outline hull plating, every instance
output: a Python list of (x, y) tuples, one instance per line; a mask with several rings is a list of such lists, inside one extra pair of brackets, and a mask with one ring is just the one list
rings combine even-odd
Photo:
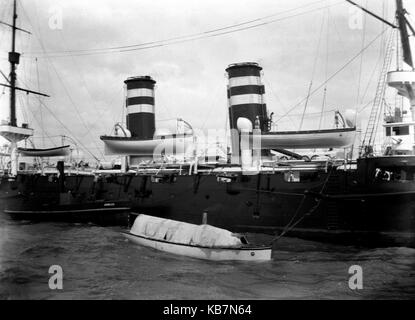
[[(415, 181), (393, 181), (374, 183), (362, 182), (362, 173), (355, 171), (317, 172), (309, 172), (298, 182), (287, 179), (287, 174), (280, 172), (250, 176), (236, 175), (226, 183), (213, 174), (183, 175), (169, 175), (157, 180), (148, 175), (109, 175), (96, 179), (90, 176), (68, 176), (65, 180), (65, 187), (70, 196), (72, 203), (78, 203), (79, 209), (92, 203), (118, 201), (123, 201), (138, 212), (155, 216), (198, 224), (202, 221), (203, 212), (208, 212), (208, 224), (234, 231), (246, 231), (271, 233), (287, 231), (287, 235), (298, 236), (311, 239), (336, 241), (366, 245), (396, 245), (415, 246)], [(60, 204), (59, 183), (49, 177), (22, 175), (15, 181), (3, 180), (0, 186), (0, 200), (3, 210), (13, 211), (30, 211), (43, 210), (45, 203), (53, 207)]]

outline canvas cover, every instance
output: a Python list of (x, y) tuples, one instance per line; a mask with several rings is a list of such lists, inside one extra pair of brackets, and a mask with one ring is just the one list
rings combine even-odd
[(242, 245), (241, 240), (228, 230), (218, 228), (208, 225), (197, 225), (166, 219), (140, 214), (136, 219), (130, 231), (133, 234), (170, 242), (183, 244), (204, 246), (205, 247), (238, 247)]

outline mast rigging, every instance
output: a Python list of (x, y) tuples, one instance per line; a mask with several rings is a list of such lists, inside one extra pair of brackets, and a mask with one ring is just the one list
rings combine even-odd
[(397, 28), (399, 27), (395, 25), (386, 20), (372, 12), (365, 8), (350, 0), (346, 0), (346, 1), (362, 10), (363, 11), (368, 14), (382, 22), (388, 25), (393, 28)]
[(26, 33), (31, 34), (29, 31), (19, 28), (16, 25), (18, 16), (17, 13), (17, 1), (15, 0), (13, 2), (13, 20), (12, 24), (10, 24), (0, 21), (0, 24), (5, 25), (12, 28), (12, 41), (11, 50), (8, 58), (10, 65), (10, 74), (8, 78), (1, 72), (9, 84), (0, 83), (0, 86), (10, 88), (10, 126), (17, 127), (16, 108), (16, 91), (23, 91), (29, 94), (29, 93), (47, 97), (49, 97), (48, 95), (35, 91), (18, 87), (16, 85), (17, 80), (17, 76), (16, 72), (17, 66), (20, 62), (20, 53), (16, 52), (16, 30), (21, 31)]

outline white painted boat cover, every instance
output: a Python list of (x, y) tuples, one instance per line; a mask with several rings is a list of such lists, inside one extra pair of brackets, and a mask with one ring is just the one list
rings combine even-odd
[(232, 232), (208, 225), (198, 225), (172, 220), (166, 219), (140, 214), (137, 217), (130, 231), (131, 234), (162, 240), (174, 243), (207, 247), (241, 247), (242, 243), (239, 237), (235, 236)]

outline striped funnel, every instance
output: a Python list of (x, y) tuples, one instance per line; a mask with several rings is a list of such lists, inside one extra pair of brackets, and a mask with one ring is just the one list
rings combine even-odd
[(140, 139), (152, 139), (155, 131), (155, 102), (154, 87), (156, 83), (150, 76), (141, 76), (139, 77), (133, 77), (129, 78), (125, 81), (126, 87), (126, 97), (127, 119), (127, 128), (131, 133), (132, 137)]
[(228, 99), (230, 126), (231, 129), (237, 129), (237, 120), (242, 117), (250, 120), (253, 125), (256, 124), (256, 120), (259, 119), (259, 125), (262, 132), (268, 131), (267, 119), (267, 110), (264, 98), (265, 89), (261, 81), (261, 72), (262, 68), (257, 63), (248, 62), (244, 63), (232, 64), (226, 70), (228, 74), (229, 83), (228, 84)]

